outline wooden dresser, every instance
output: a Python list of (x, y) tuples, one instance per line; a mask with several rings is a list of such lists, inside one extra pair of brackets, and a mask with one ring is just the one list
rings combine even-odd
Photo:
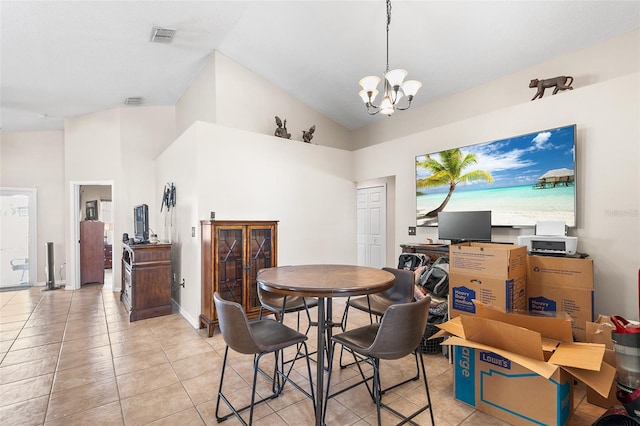
[(257, 294), (257, 274), (260, 269), (277, 266), (277, 221), (249, 221), (211, 220), (201, 222), (201, 314), (199, 318), (200, 328), (208, 327), (208, 336), (212, 337), (217, 321), (213, 295), (217, 290), (223, 299), (234, 301), (241, 305), (249, 318), (256, 318), (259, 314), (260, 304)]
[(104, 283), (104, 271), (105, 267), (104, 248), (104, 223), (100, 221), (92, 220), (80, 222), (80, 285), (91, 283)]
[(129, 312), (129, 320), (133, 321), (170, 314), (172, 313), (171, 297), (172, 281), (171, 244), (124, 244), (122, 260), (122, 287), (120, 299)]

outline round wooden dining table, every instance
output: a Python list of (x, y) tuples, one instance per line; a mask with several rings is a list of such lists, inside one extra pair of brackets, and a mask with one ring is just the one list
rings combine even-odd
[(305, 265), (277, 267), (260, 270), (257, 276), (258, 284), (262, 290), (289, 296), (316, 297), (318, 301), (318, 310), (317, 358), (315, 424), (319, 426), (323, 424), (323, 415), (324, 393), (323, 387), (324, 363), (324, 356), (327, 345), (331, 338), (334, 324), (332, 320), (332, 298), (371, 294), (384, 291), (392, 287), (395, 276), (389, 272), (370, 267), (347, 265), (317, 264), (319, 265)]

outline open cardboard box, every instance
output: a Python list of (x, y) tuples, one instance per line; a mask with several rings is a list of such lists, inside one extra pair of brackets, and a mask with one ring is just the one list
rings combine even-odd
[[(609, 316), (600, 315), (595, 322), (586, 322), (586, 341), (590, 343), (602, 343), (606, 346), (604, 360), (613, 367), (617, 366), (616, 356), (612, 339), (612, 333), (615, 329), (614, 325), (611, 321)], [(589, 387), (587, 390), (587, 402), (607, 409), (616, 405), (621, 405), (621, 403), (617, 398), (617, 385), (613, 383), (607, 396), (603, 397)]]
[(462, 315), (437, 326), (442, 329), (432, 337), (451, 336), (442, 343), (455, 346), (454, 385), (455, 398), (514, 425), (549, 424), (564, 425), (573, 411), (573, 379), (578, 379), (604, 397), (608, 395), (615, 377), (616, 369), (604, 362), (605, 344), (573, 343), (571, 321), (568, 316), (555, 317), (501, 312), (476, 302), (476, 316)]

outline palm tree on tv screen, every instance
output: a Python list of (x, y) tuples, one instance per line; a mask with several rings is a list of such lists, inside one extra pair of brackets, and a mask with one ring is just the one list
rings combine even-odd
[(418, 180), (416, 184), (418, 189), (440, 187), (438, 186), (449, 185), (449, 190), (443, 202), (435, 209), (427, 213), (424, 217), (436, 217), (438, 213), (443, 210), (449, 201), (458, 183), (482, 180), (492, 183), (493, 179), (492, 175), (488, 172), (484, 170), (473, 170), (463, 174), (463, 170), (472, 165), (477, 163), (476, 155), (471, 153), (466, 154), (463, 158), (461, 149), (452, 149), (439, 152), (440, 161), (433, 158), (427, 153), (425, 161), (418, 162), (417, 166), (432, 172), (432, 175)]

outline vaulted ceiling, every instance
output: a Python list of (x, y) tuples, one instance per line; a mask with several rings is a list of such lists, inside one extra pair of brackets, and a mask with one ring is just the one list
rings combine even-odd
[[(217, 50), (350, 129), (360, 128), (382, 117), (367, 115), (358, 94), (358, 80), (369, 74), (381, 75), (385, 67), (386, 8), (384, 0), (362, 1), (0, 1), (1, 127), (4, 131), (61, 130), (65, 118), (122, 106), (126, 97), (142, 97), (145, 105), (175, 105), (212, 51)], [(640, 27), (640, 1), (397, 1), (393, 1), (390, 31), (390, 68), (406, 68), (410, 77), (424, 83), (413, 104), (419, 106)], [(176, 29), (173, 44), (149, 43), (154, 25)]]

